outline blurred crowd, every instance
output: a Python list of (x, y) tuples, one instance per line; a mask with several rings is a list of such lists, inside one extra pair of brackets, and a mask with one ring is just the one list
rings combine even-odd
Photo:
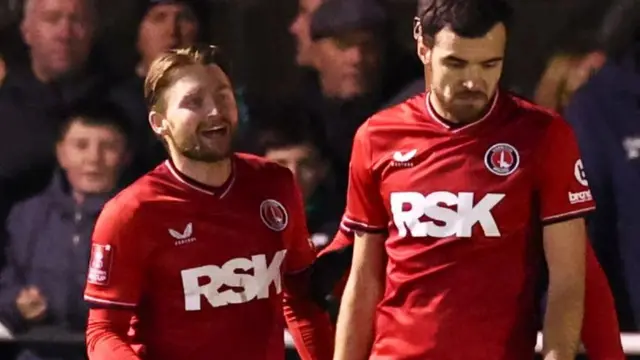
[[(208, 20), (204, 0), (139, 0), (136, 48), (138, 63), (115, 77), (95, 54), (95, 30), (100, 17), (92, 0), (25, 0), (18, 30), (28, 55), (23, 63), (0, 62), (0, 216), (5, 224), (0, 242), (3, 256), (0, 284), (0, 337), (16, 336), (41, 326), (55, 326), (68, 331), (83, 331), (88, 310), (82, 299), (93, 226), (102, 206), (114, 193), (160, 163), (166, 156), (162, 145), (149, 129), (143, 90), (144, 77), (152, 60), (167, 49), (207, 42), (203, 29)], [(325, 247), (336, 233), (344, 206), (351, 141), (360, 124), (377, 111), (425, 91), (424, 69), (412, 50), (398, 44), (389, 29), (390, 17), (385, 7), (375, 0), (301, 0), (288, 29), (296, 44), (295, 62), (305, 74), (294, 99), (274, 103), (250, 89), (236, 89), (242, 112), (236, 144), (238, 150), (260, 154), (292, 170), (303, 193), (312, 241), (318, 249)], [(635, 1), (613, 1), (591, 46), (575, 47), (559, 45), (550, 58), (532, 96), (534, 101), (563, 113), (576, 132), (583, 156), (583, 168), (574, 169), (587, 174), (598, 209), (589, 221), (591, 239), (613, 289), (623, 330), (637, 330), (640, 318), (640, 46), (637, 26), (640, 13)], [(19, 359), (71, 359), (83, 357), (63, 348), (41, 348), (34, 346), (20, 352)]]

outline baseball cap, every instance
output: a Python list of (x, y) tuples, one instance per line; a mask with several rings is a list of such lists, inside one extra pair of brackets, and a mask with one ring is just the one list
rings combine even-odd
[(191, 8), (194, 15), (200, 24), (204, 24), (206, 18), (209, 14), (208, 8), (205, 0), (139, 0), (138, 3), (139, 5), (137, 9), (138, 17), (139, 22), (141, 22), (150, 10), (155, 6), (165, 4), (183, 4)]
[(386, 23), (387, 17), (385, 9), (375, 0), (325, 0), (313, 14), (310, 27), (310, 33), (313, 40), (316, 40), (337, 35), (348, 31), (359, 30), (374, 29), (382, 27)]

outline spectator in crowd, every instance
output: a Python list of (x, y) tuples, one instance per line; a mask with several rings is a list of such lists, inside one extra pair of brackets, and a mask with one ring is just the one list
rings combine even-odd
[[(638, 330), (640, 322), (640, 224), (637, 217), (640, 212), (640, 125), (638, 107), (640, 103), (640, 28), (636, 19), (640, 16), (640, 8), (637, 1), (620, 0), (605, 20), (601, 35), (617, 35), (613, 37), (603, 36), (599, 45), (609, 55), (606, 63), (586, 84), (575, 93), (566, 110), (566, 118), (574, 128), (582, 153), (583, 167), (576, 167), (576, 171), (586, 171), (593, 196), (597, 203), (597, 209), (589, 219), (590, 235), (597, 253), (608, 276), (616, 298), (620, 322), (623, 330)], [(630, 33), (626, 43), (621, 43), (619, 38), (620, 28)]]
[(581, 87), (589, 78), (594, 73), (603, 65), (605, 58), (603, 54), (599, 53), (588, 53), (581, 52), (575, 53), (562, 51), (551, 57), (548, 62), (545, 70), (539, 82), (534, 95), (534, 101), (538, 104), (557, 111), (562, 112), (569, 102), (575, 91)]
[(0, 87), (6, 78), (7, 70), (6, 64), (1, 55), (0, 58)]
[(330, 164), (323, 150), (323, 146), (317, 138), (312, 135), (310, 131), (302, 126), (288, 125), (274, 126), (270, 129), (264, 129), (258, 137), (263, 156), (291, 170), (294, 175), (301, 190), (305, 205), (308, 230), (310, 231), (312, 241), (318, 250), (325, 247), (338, 229), (343, 203), (336, 194)]
[(140, 20), (137, 35), (137, 50), (140, 59), (132, 74), (112, 90), (110, 97), (112, 101), (123, 109), (132, 124), (133, 131), (132, 135), (134, 148), (134, 155), (132, 173), (128, 175), (132, 179), (146, 172), (166, 158), (166, 154), (161, 144), (148, 128), (147, 109), (144, 99), (143, 88), (143, 83), (149, 66), (156, 57), (165, 51), (173, 48), (190, 46), (196, 43), (201, 35), (204, 23), (202, 17), (207, 15), (207, 9), (202, 0), (141, 0), (138, 11)]
[[(423, 74), (417, 78), (412, 81), (407, 85), (403, 88), (386, 103), (384, 107), (389, 107), (397, 105), (410, 98), (427, 90), (427, 84), (430, 80), (427, 78), (430, 76), (428, 72), (423, 72)], [(414, 40), (417, 40), (419, 35), (418, 29), (420, 19), (415, 16), (413, 24), (413, 36)], [(426, 78), (429, 81), (425, 81)]]
[[(111, 107), (103, 105), (91, 105), (74, 111), (62, 128), (55, 148), (58, 166), (52, 181), (44, 191), (14, 206), (9, 216), (7, 225), (10, 241), (7, 264), (1, 273), (0, 282), (0, 324), (9, 332), (17, 335), (34, 327), (47, 325), (58, 327), (63, 331), (83, 331), (87, 321), (88, 309), (83, 300), (83, 294), (90, 251), (91, 236), (96, 219), (104, 204), (116, 188), (119, 176), (127, 160), (127, 141), (128, 125), (121, 115)], [(74, 355), (33, 348), (20, 354), (19, 359), (57, 358), (72, 359), (84, 359), (83, 353)]]
[(310, 25), (313, 13), (321, 4), (322, 0), (299, 0), (298, 5), (298, 11), (296, 16), (289, 28), (289, 32), (293, 35), (296, 45), (296, 56), (295, 60), (298, 66), (303, 67), (312, 67), (314, 62), (313, 43), (310, 33)]
[(8, 210), (13, 203), (43, 189), (48, 183), (55, 161), (53, 150), (56, 139), (56, 129), (64, 119), (66, 110), (93, 97), (103, 88), (102, 76), (98, 74), (97, 68), (88, 62), (93, 40), (95, 10), (91, 0), (27, 0), (24, 4), (24, 15), (20, 26), (23, 39), (30, 51), (30, 61), (26, 68), (10, 68), (0, 90), (0, 143), (3, 147), (0, 152), (0, 186), (3, 190), (0, 202), (0, 218), (4, 219)]
[(317, 116), (317, 125), (326, 137), (331, 158), (339, 179), (345, 179), (351, 150), (351, 140), (357, 129), (367, 118), (382, 107), (398, 90), (421, 72), (419, 64), (411, 54), (404, 52), (395, 44), (390, 34), (386, 11), (376, 0), (324, 0), (313, 14), (310, 25), (310, 34), (313, 41), (312, 51), (315, 58), (313, 65), (318, 75), (317, 86), (309, 86), (305, 94), (304, 104)]

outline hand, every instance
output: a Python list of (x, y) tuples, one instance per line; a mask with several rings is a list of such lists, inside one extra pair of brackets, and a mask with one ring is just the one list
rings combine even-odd
[(35, 287), (31, 286), (21, 290), (16, 300), (16, 305), (23, 318), (29, 321), (37, 321), (43, 318), (47, 309), (47, 303), (45, 298), (41, 294), (39, 290)]

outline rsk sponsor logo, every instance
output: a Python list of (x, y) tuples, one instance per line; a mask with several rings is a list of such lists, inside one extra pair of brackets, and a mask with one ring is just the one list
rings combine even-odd
[[(281, 267), (286, 254), (286, 250), (281, 250), (276, 253), (270, 263), (267, 263), (267, 258), (265, 254), (255, 255), (250, 258), (239, 258), (231, 259), (221, 266), (209, 265), (183, 270), (181, 274), (185, 298), (185, 311), (196, 311), (201, 310), (201, 303), (203, 296), (212, 307), (219, 307), (234, 304), (246, 303), (255, 299), (264, 299), (269, 297), (271, 284), (275, 285), (276, 295), (282, 291), (281, 274)], [(253, 269), (253, 274), (246, 273)]]
[[(429, 237), (442, 238), (451, 236), (464, 237), (471, 237), (474, 225), (479, 224), (486, 237), (499, 237), (501, 233), (491, 211), (505, 196), (505, 194), (486, 194), (478, 203), (474, 202), (474, 194), (469, 192), (461, 192), (457, 194), (443, 191), (439, 191), (426, 195), (416, 192), (399, 192), (391, 193), (390, 202), (394, 222), (398, 230), (398, 236), (407, 237), (407, 231), (414, 237)], [(419, 221), (424, 216), (428, 217), (430, 221)], [(456, 209), (452, 209), (455, 205)]]

